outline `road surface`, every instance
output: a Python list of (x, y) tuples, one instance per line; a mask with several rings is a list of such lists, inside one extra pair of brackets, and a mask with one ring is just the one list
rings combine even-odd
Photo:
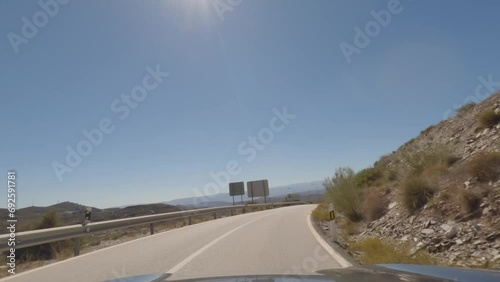
[(303, 205), (275, 209), (219, 219), (160, 233), (83, 255), (26, 272), (14, 275), (0, 281), (71, 281), (75, 282), (100, 281), (134, 275), (153, 273), (173, 273), (172, 279), (215, 276), (271, 274), (279, 275), (296, 274), (314, 274), (315, 270), (321, 269), (345, 267), (345, 262), (329, 249), (330, 253), (321, 245), (311, 229), (308, 217), (315, 205)]

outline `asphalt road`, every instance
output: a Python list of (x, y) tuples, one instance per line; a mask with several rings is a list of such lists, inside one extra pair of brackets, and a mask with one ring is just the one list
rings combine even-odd
[(111, 247), (9, 277), (0, 281), (100, 281), (134, 275), (153, 273), (173, 273), (172, 279), (217, 276), (271, 274), (279, 275), (298, 274), (314, 274), (315, 270), (347, 266), (344, 260), (330, 248), (325, 248), (325, 243), (321, 244), (308, 221), (308, 217), (315, 205), (306, 205), (275, 209), (219, 219), (161, 233)]

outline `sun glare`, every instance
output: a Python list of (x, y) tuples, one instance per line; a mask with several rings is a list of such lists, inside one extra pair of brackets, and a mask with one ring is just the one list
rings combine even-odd
[(185, 26), (189, 28), (194, 28), (200, 22), (203, 24), (207, 22), (210, 18), (212, 12), (211, 10), (211, 5), (210, 0), (182, 0), (180, 1), (173, 1), (176, 9), (183, 17)]

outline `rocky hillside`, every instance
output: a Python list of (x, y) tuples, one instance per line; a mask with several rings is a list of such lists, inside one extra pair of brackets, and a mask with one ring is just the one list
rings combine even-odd
[[(441, 264), (474, 267), (500, 268), (500, 152), (500, 92), (491, 96), (480, 104), (466, 106), (454, 116), (422, 131), (419, 136), (411, 140), (389, 155), (382, 157), (374, 166), (355, 175), (354, 179), (362, 179), (361, 183), (369, 182), (366, 188), (361, 187), (362, 203), (359, 209), (360, 216), (347, 216), (359, 227), (357, 232), (350, 231), (345, 240), (346, 245), (355, 244), (367, 238), (378, 238), (391, 241), (398, 245), (412, 245), (409, 256), (419, 252), (427, 252)], [(334, 182), (335, 177), (324, 182), (331, 199), (339, 189), (339, 182)], [(364, 252), (352, 252), (355, 257)], [(415, 197), (409, 201), (409, 193)]]
[(466, 161), (477, 153), (487, 151), (494, 151), (500, 149), (500, 124), (486, 128), (481, 127), (478, 122), (480, 114), (488, 110), (492, 110), (500, 114), (500, 91), (488, 98), (480, 104), (475, 105), (458, 113), (453, 117), (443, 121), (436, 125), (431, 126), (421, 132), (419, 136), (411, 140), (399, 148), (395, 153), (398, 156), (410, 154), (416, 151), (422, 150), (434, 144), (444, 144), (451, 149), (454, 154), (460, 158), (460, 162)]

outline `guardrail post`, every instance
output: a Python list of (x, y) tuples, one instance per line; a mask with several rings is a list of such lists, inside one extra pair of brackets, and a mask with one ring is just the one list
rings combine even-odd
[(150, 223), (150, 235), (153, 235), (155, 233), (154, 230), (154, 224), (152, 223)]
[(245, 208), (243, 208), (242, 211), (243, 214), (247, 213), (246, 212)]
[(192, 218), (190, 215), (188, 218), (188, 225), (192, 225)]
[(217, 219), (216, 214), (216, 213), (215, 211), (213, 215), (214, 219)]
[(74, 256), (78, 256), (80, 253), (80, 237), (78, 237), (74, 239)]

